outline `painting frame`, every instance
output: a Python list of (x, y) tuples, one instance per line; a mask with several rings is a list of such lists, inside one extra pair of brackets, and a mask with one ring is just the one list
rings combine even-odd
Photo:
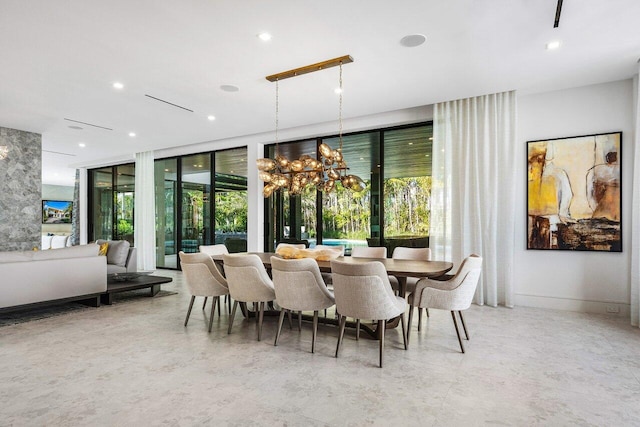
[(74, 205), (74, 201), (62, 200), (52, 200), (46, 199), (42, 201), (42, 224), (71, 224), (72, 220)]
[(622, 131), (527, 141), (526, 245), (528, 250), (575, 251), (587, 251), (621, 253), (623, 240), (622, 225), (622, 186), (623, 136)]

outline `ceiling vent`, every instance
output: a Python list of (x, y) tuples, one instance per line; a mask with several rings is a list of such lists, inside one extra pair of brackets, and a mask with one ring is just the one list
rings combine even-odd
[(180, 109), (188, 111), (193, 113), (194, 111), (190, 109), (176, 104), (150, 95), (149, 94), (145, 94), (145, 96), (151, 99), (167, 104)]
[(66, 118), (64, 118), (64, 120), (76, 123), (78, 123), (93, 127), (111, 131), (114, 129), (106, 127), (98, 125), (80, 121), (72, 119)]

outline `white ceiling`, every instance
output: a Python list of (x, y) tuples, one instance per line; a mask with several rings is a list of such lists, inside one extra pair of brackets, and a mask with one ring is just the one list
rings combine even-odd
[[(526, 94), (629, 78), (636, 72), (640, 49), (640, 0), (565, 0), (559, 29), (552, 28), (557, 0), (326, 0), (322, 1), (206, 0), (0, 0), (0, 125), (43, 134), (43, 183), (71, 185), (74, 166), (95, 164), (117, 158), (132, 158), (132, 153), (271, 131), (274, 127), (274, 86), (264, 76), (347, 54), (356, 61), (344, 66), (344, 116), (348, 118), (514, 89)], [(337, 119), (337, 68), (280, 81), (280, 129)], [(427, 43), (415, 48), (402, 47), (399, 42), (403, 36), (418, 33), (426, 35)], [(193, 113), (148, 99), (145, 93), (191, 109)], [(544, 45), (551, 40), (561, 40), (561, 49), (547, 52)], [(106, 127), (112, 131), (66, 121), (65, 117)], [(240, 87), (237, 93), (222, 92), (218, 87), (228, 84)], [(256, 37), (265, 30), (274, 37), (266, 44)], [(111, 87), (116, 80), (126, 85), (120, 92)], [(209, 113), (217, 116), (215, 121), (206, 120)], [(76, 124), (83, 130), (69, 129)]]

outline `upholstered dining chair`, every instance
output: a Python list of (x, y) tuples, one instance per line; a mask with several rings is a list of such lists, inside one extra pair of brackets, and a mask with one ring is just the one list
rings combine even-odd
[[(344, 256), (345, 252), (345, 247), (342, 245), (334, 245), (336, 246), (328, 245), (324, 245), (320, 244), (315, 246), (315, 250), (331, 250), (339, 252), (339, 256)], [(331, 290), (332, 282), (332, 277), (330, 272), (322, 272), (322, 277), (326, 284)], [(326, 309), (325, 311), (325, 318), (326, 316)]]
[(277, 346), (283, 323), (285, 312), (297, 311), (300, 315), (304, 311), (314, 311), (311, 353), (314, 353), (317, 334), (319, 310), (325, 310), (335, 304), (335, 297), (327, 288), (320, 273), (317, 262), (312, 259), (293, 259), (289, 260), (271, 256), (272, 278), (275, 289), (276, 301), (281, 308), (278, 326), (274, 346)]
[(210, 257), (211, 256), (201, 253), (197, 253), (187, 254), (180, 250), (179, 254), (181, 266), (187, 287), (192, 295), (184, 325), (187, 326), (190, 315), (196, 296), (213, 297), (213, 301), (210, 315), (208, 332), (211, 332), (216, 303), (220, 304), (220, 296), (229, 294), (229, 290), (225, 279), (220, 273)]
[[(199, 248), (200, 253), (206, 254), (210, 256), (229, 254), (227, 247), (223, 244), (216, 244), (214, 245), (200, 245)], [(205, 297), (202, 309), (204, 310), (207, 302), (207, 297)], [(225, 303), (228, 303), (228, 295), (225, 295)], [(220, 316), (220, 304), (218, 304), (218, 313)], [(229, 301), (228, 307), (230, 314), (231, 305)]]
[(355, 258), (387, 258), (387, 247), (361, 247), (357, 246), (352, 248), (351, 256)]
[(435, 279), (424, 278), (418, 281), (415, 290), (408, 298), (410, 306), (408, 326), (410, 335), (413, 312), (414, 307), (421, 308), (431, 308), (451, 311), (454, 325), (462, 353), (465, 351), (454, 312), (458, 312), (465, 334), (466, 339), (469, 340), (468, 332), (461, 312), (469, 308), (476, 290), (482, 270), (482, 257), (473, 254), (464, 259), (457, 272), (453, 275), (448, 275)]
[(276, 251), (281, 248), (287, 247), (295, 249), (305, 249), (306, 247), (307, 246), (303, 243), (296, 244), (286, 243), (278, 243), (276, 247)]
[(229, 321), (228, 332), (230, 335), (238, 303), (240, 302), (245, 304), (249, 302), (258, 303), (259, 307), (258, 320), (258, 341), (261, 341), (262, 331), (262, 326), (264, 314), (264, 306), (265, 302), (274, 301), (276, 297), (273, 283), (266, 271), (263, 264), (258, 256), (254, 254), (225, 254), (223, 257), (224, 267), (229, 288), (229, 292), (234, 301), (232, 312)]
[[(431, 258), (431, 248), (426, 248), (396, 247), (392, 254), (392, 259), (429, 261)], [(405, 290), (406, 294), (412, 293), (415, 291), (415, 287), (420, 277), (408, 277), (406, 280), (406, 286)], [(397, 278), (394, 276), (388, 276), (393, 289), (396, 291), (400, 291), (400, 285)], [(418, 331), (421, 331), (422, 317), (422, 309), (418, 308)], [(429, 317), (429, 312), (427, 308), (426, 310), (427, 317)]]
[(340, 327), (335, 357), (338, 357), (341, 343), (343, 339), (347, 316), (357, 319), (356, 339), (358, 337), (359, 325), (359, 319), (378, 319), (377, 329), (379, 336), (379, 366), (383, 367), (383, 354), (386, 324), (387, 320), (400, 316), (401, 321), (404, 346), (407, 350), (407, 339), (404, 313), (408, 304), (404, 298), (397, 297), (392, 290), (385, 267), (381, 262), (375, 261), (358, 264), (348, 263), (332, 260), (331, 267), (333, 274), (336, 309), (339, 313)]

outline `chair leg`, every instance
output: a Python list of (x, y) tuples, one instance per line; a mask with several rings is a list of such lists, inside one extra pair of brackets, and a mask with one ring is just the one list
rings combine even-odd
[(228, 309), (228, 314), (231, 314), (231, 299), (229, 295), (225, 295), (225, 303), (227, 303)]
[(261, 341), (262, 328), (264, 313), (264, 307), (265, 303), (260, 301), (259, 306), (259, 310), (258, 329), (258, 341)]
[(379, 339), (380, 337), (379, 350), (379, 367), (382, 368), (383, 366), (383, 356), (384, 344), (385, 334), (386, 324), (386, 320), (378, 320), (378, 329), (380, 334)]
[(221, 303), (220, 296), (216, 297), (216, 298), (218, 306), (218, 316), (221, 317)]
[(346, 316), (340, 316), (339, 318), (339, 322), (340, 326), (339, 333), (336, 350), (335, 356), (337, 359), (338, 355), (338, 354), (344, 334), (344, 331), (346, 323)]
[(315, 310), (314, 313), (313, 324), (312, 343), (312, 353), (316, 352), (315, 351), (315, 346), (317, 334), (318, 322), (318, 310)]
[(195, 296), (192, 295), (189, 306), (185, 321), (184, 326), (186, 327), (188, 322), (193, 305), (195, 300)]
[(465, 333), (466, 339), (469, 340), (469, 337), (464, 319), (462, 313), (462, 311), (458, 311), (459, 316), (463, 327), (463, 329)]
[(281, 308), (280, 314), (279, 316), (278, 327), (274, 343), (274, 346), (277, 346), (282, 327), (284, 320), (285, 311), (288, 312), (290, 311)]
[(228, 334), (232, 333), (231, 332), (232, 327), (236, 311), (239, 301), (238, 303), (237, 299), (234, 303), (233, 307), (232, 312), (229, 319)]
[(291, 310), (287, 310), (287, 314), (290, 330), (292, 329), (292, 315)]
[(404, 313), (403, 312), (400, 316), (402, 328), (403, 337), (404, 349), (407, 350), (408, 348), (407, 330), (406, 325), (406, 321)]
[(360, 332), (360, 319), (356, 319), (356, 340), (359, 340)]
[(456, 331), (458, 339), (461, 349), (462, 353), (466, 353), (465, 352), (462, 340), (460, 335), (459, 330), (456, 319), (454, 310), (453, 312), (452, 310), (451, 313)]
[(208, 298), (208, 297), (205, 296), (204, 299), (202, 310), (204, 310), (205, 309)]
[(411, 331), (412, 320), (413, 316), (414, 306), (412, 305), (410, 305), (409, 310), (409, 314), (407, 328), (407, 345), (409, 344)]
[(429, 310), (430, 309), (426, 308), (425, 309), (427, 317), (428, 318), (430, 317)]
[(418, 331), (421, 331), (422, 319), (422, 308), (418, 307)]
[(302, 311), (298, 311), (298, 323), (299, 331), (301, 331), (302, 325)]
[(217, 297), (213, 297), (212, 300), (212, 306), (210, 316), (208, 332), (210, 333), (212, 329), (212, 327), (213, 319), (215, 315), (216, 303), (218, 299)]

